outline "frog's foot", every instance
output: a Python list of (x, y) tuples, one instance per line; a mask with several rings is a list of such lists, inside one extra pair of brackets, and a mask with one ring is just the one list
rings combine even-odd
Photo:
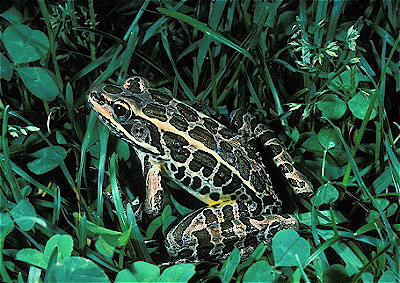
[(238, 248), (242, 260), (246, 259), (253, 252), (260, 242), (263, 242), (270, 247), (272, 239), (275, 233), (283, 229), (298, 229), (298, 221), (294, 216), (274, 214), (249, 217), (243, 215), (239, 212), (237, 203), (233, 203), (212, 207), (202, 208), (191, 213), (170, 230), (166, 237), (166, 247), (168, 252), (173, 258), (194, 260), (197, 259), (225, 259), (234, 248)]
[(171, 266), (184, 263), (192, 263), (196, 264), (200, 263), (200, 260), (180, 259), (173, 259), (175, 260), (171, 260), (157, 265), (163, 270)]

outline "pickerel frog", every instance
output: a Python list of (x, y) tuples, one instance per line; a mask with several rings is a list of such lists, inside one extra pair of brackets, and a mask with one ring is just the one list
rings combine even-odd
[(91, 89), (88, 94), (88, 102), (101, 120), (116, 136), (129, 143), (135, 150), (142, 164), (147, 188), (144, 210), (150, 216), (156, 216), (162, 208), (163, 199), (162, 176), (172, 180), (189, 193), (202, 202), (204, 206), (187, 215), (169, 230), (165, 238), (165, 244), (168, 252), (172, 258), (191, 260), (224, 258), (236, 247), (240, 252), (242, 259), (248, 257), (261, 241), (269, 245), (274, 234), (281, 229), (298, 229), (298, 220), (292, 215), (279, 214), (281, 202), (274, 190), (267, 169), (262, 161), (261, 151), (268, 151), (295, 193), (299, 195), (311, 195), (313, 186), (293, 165), (293, 161), (282, 144), (271, 130), (264, 125), (257, 123), (254, 117), (242, 110), (237, 110), (231, 114), (231, 124), (229, 128), (192, 107), (174, 98), (164, 91), (150, 88), (146, 80), (140, 77), (130, 77), (121, 85), (104, 84)]

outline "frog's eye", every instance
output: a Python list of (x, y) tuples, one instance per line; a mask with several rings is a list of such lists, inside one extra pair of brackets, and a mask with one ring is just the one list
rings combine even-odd
[(132, 110), (131, 110), (129, 105), (125, 102), (121, 101), (116, 101), (113, 105), (113, 111), (116, 116), (120, 119), (128, 119), (130, 118), (132, 114)]

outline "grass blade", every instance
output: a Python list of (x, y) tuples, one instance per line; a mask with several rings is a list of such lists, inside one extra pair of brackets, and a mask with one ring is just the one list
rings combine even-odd
[(203, 23), (191, 17), (186, 15), (179, 12), (173, 11), (163, 8), (157, 8), (157, 10), (164, 14), (174, 18), (185, 22), (197, 29), (210, 36), (216, 40), (223, 43), (239, 52), (245, 56), (249, 59), (255, 64), (257, 63), (253, 56), (245, 49), (239, 46), (226, 38)]

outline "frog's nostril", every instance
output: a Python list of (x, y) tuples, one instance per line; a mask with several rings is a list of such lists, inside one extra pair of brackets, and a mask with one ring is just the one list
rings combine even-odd
[(95, 94), (97, 95), (97, 99), (100, 104), (104, 104), (105, 103), (105, 99), (103, 94), (99, 93)]
[(100, 92), (96, 90), (93, 90), (89, 92), (88, 97), (92, 100), (98, 103), (98, 104), (103, 105), (105, 102), (105, 98), (103, 94), (103, 93)]

